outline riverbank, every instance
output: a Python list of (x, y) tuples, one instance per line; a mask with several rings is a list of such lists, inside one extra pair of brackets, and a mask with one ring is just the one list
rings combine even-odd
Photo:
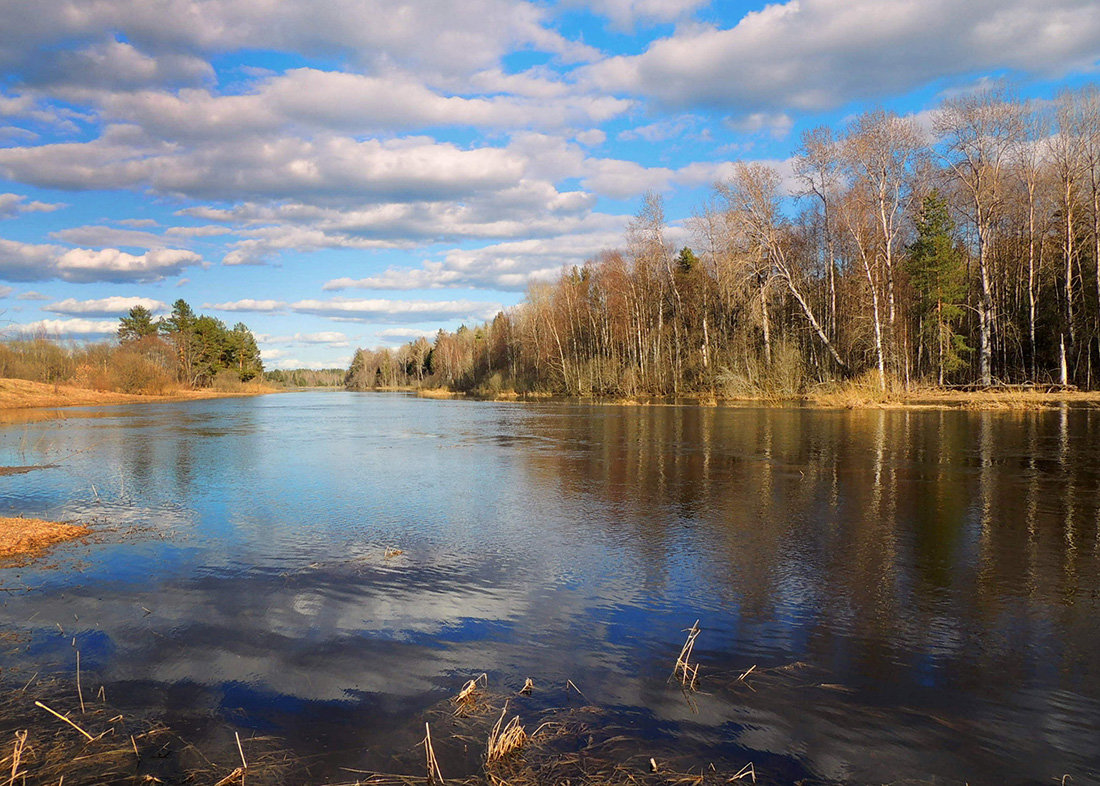
[(161, 394), (133, 394), (63, 385), (54, 385), (13, 378), (0, 378), (0, 410), (15, 410), (124, 404), (165, 401), (181, 401), (227, 397), (258, 395), (279, 392), (279, 388), (251, 383), (242, 384), (233, 390), (201, 389), (179, 389)]
[(556, 396), (544, 393), (518, 393), (512, 389), (490, 394), (480, 391), (467, 393), (441, 388), (422, 389), (415, 391), (418, 397), (433, 399), (458, 399), (529, 402), (555, 400), (626, 406), (654, 406), (691, 404), (701, 406), (798, 406), (826, 409), (940, 409), (1007, 410), (1046, 409), (1064, 406), (1087, 408), (1100, 406), (1100, 391), (1084, 391), (1011, 387), (968, 390), (928, 387), (887, 390), (854, 384), (850, 385), (826, 386), (798, 395), (770, 394), (765, 393), (728, 395), (698, 394), (675, 397), (610, 397)]

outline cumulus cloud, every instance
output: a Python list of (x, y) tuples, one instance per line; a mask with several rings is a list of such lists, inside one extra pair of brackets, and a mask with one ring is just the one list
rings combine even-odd
[(698, 8), (709, 4), (710, 0), (583, 0), (574, 0), (570, 5), (582, 5), (607, 18), (618, 28), (624, 30), (631, 30), (640, 24), (675, 21), (689, 15)]
[(454, 249), (447, 252), (442, 260), (426, 260), (420, 268), (390, 268), (378, 274), (361, 278), (342, 277), (328, 281), (322, 286), (327, 292), (353, 289), (398, 290), (481, 287), (505, 291), (523, 291), (533, 282), (556, 280), (564, 268), (582, 264), (605, 250), (621, 245), (623, 228), (628, 218), (608, 216), (605, 222), (593, 222), (583, 231), (545, 238), (533, 238), (494, 244), (474, 249)]
[[(629, 109), (632, 101), (606, 95), (582, 93), (575, 88), (558, 90), (559, 95), (530, 97), (507, 94), (468, 97), (436, 91), (410, 74), (390, 73), (374, 75), (300, 68), (266, 78), (245, 94), (218, 95), (204, 89), (166, 91), (114, 92), (97, 98), (102, 112), (114, 121), (137, 124), (159, 139), (199, 141), (251, 134), (272, 134), (289, 128), (300, 134), (312, 130), (355, 133), (408, 130), (450, 126), (505, 128), (584, 126), (601, 123)], [(517, 84), (520, 89), (531, 89), (528, 84)]]
[(46, 319), (24, 324), (14, 325), (10, 329), (22, 335), (44, 335), (60, 338), (96, 338), (115, 335), (118, 329), (119, 324), (117, 320), (96, 320), (77, 318), (71, 319)]
[(153, 282), (177, 274), (188, 266), (202, 264), (202, 258), (193, 252), (175, 249), (153, 249), (137, 256), (112, 248), (97, 250), (82, 248), (69, 249), (49, 244), (32, 244), (0, 238), (0, 278), (12, 281), (35, 281), (57, 279), (73, 282), (109, 281), (114, 282)]
[(986, 70), (1010, 69), (1028, 72), (1056, 73), (1092, 67), (1100, 55), (1100, 7), (1091, 0), (1051, 0), (1040, 5), (1028, 0), (971, 0), (962, 4), (949, 0), (788, 0), (748, 14), (730, 29), (699, 25), (680, 28), (671, 36), (654, 42), (642, 54), (612, 57), (590, 66), (582, 77), (592, 85), (615, 93), (647, 96), (666, 108), (708, 108), (743, 116), (829, 109), (860, 99), (872, 99), (907, 92), (935, 80)]
[[(305, 55), (338, 55), (379, 70), (399, 66), (431, 74), (467, 74), (495, 65), (503, 55), (517, 48), (549, 52), (570, 59), (594, 56), (593, 50), (569, 41), (548, 26), (547, 12), (540, 4), (511, 0), (446, 0), (430, 3), (408, 3), (403, 0), (319, 0), (315, 2), (256, 3), (251, 0), (208, 0), (200, 4), (186, 0), (169, 0), (157, 4), (134, 3), (129, 0), (101, 0), (95, 3), (73, 0), (30, 4), (17, 0), (4, 0), (0, 5), (5, 23), (0, 33), (0, 62), (12, 73), (27, 70), (62, 43), (85, 40), (109, 49), (99, 58), (112, 58), (129, 75), (141, 75), (151, 68), (142, 57), (217, 53), (242, 49), (291, 51)], [(110, 51), (109, 41), (123, 38), (137, 53)], [(95, 65), (94, 55), (85, 57)]]
[(113, 247), (117, 246), (128, 247), (158, 248), (166, 245), (165, 239), (159, 235), (138, 229), (127, 229), (97, 225), (68, 228), (51, 233), (52, 238), (76, 245), (100, 247)]
[(39, 212), (51, 212), (63, 208), (64, 204), (50, 203), (39, 201), (30, 201), (24, 196), (12, 193), (0, 193), (0, 218), (9, 218), (22, 213)]
[(396, 339), (402, 342), (413, 340), (420, 338), (434, 338), (438, 331), (417, 329), (415, 328), (387, 328), (375, 332), (376, 337), (383, 340)]
[(73, 88), (108, 88), (114, 90), (132, 90), (153, 85), (175, 85), (199, 83), (214, 79), (214, 70), (207, 61), (194, 55), (167, 53), (154, 57), (140, 51), (129, 43), (109, 37), (78, 50), (62, 50), (44, 53), (37, 59), (27, 64), (23, 81), (32, 86), (52, 85), (65, 87), (71, 93)]
[(387, 323), (420, 322), (440, 322), (458, 319), (476, 321), (483, 321), (491, 318), (502, 309), (501, 304), (467, 300), (436, 301), (420, 300), (358, 299), (337, 297), (327, 300), (308, 299), (292, 303), (290, 308), (295, 312), (325, 317), (338, 321)]
[(135, 307), (140, 306), (145, 308), (151, 312), (165, 312), (169, 309), (165, 303), (151, 298), (114, 296), (100, 299), (79, 300), (71, 298), (59, 301), (43, 306), (43, 310), (59, 314), (84, 316), (88, 317), (97, 316), (120, 316), (125, 314)]
[(257, 336), (258, 341), (265, 344), (290, 345), (323, 345), (335, 348), (342, 348), (350, 346), (350, 339), (346, 334), (336, 331), (323, 331), (310, 333), (298, 333), (286, 336)]
[(207, 303), (202, 307), (227, 312), (251, 312), (268, 313), (286, 309), (287, 303), (276, 300), (243, 299), (238, 301), (217, 303)]
[(268, 199), (352, 198), (365, 202), (402, 202), (423, 199), (459, 199), (489, 190), (499, 190), (515, 185), (525, 175), (525, 158), (508, 148), (486, 147), (467, 149), (421, 137), (384, 140), (328, 136), (315, 139), (284, 137), (262, 141), (244, 137), (214, 145), (183, 148), (161, 144), (143, 146), (141, 134), (128, 140), (122, 128), (93, 141), (0, 149), (0, 175), (40, 186), (70, 189), (150, 187), (159, 192), (199, 199), (235, 200)]

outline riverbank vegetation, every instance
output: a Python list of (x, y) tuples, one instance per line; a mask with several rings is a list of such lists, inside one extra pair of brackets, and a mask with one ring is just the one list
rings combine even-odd
[[(0, 392), (2, 406), (61, 406), (72, 403), (116, 403), (134, 395), (178, 395), (196, 391), (243, 393), (258, 387), (263, 382), (263, 365), (254, 336), (242, 322), (228, 329), (221, 321), (207, 315), (197, 315), (183, 299), (176, 301), (169, 317), (154, 321), (151, 313), (139, 305), (120, 319), (117, 342), (66, 343), (43, 336), (15, 339), (0, 343), (0, 377), (6, 381)], [(50, 387), (53, 393), (15, 382), (20, 380)], [(79, 390), (118, 395), (81, 395)]]
[(92, 530), (83, 525), (24, 518), (0, 517), (0, 558), (4, 559), (37, 553), (54, 544), (90, 535)]
[(822, 127), (804, 133), (797, 155), (782, 165), (738, 162), (686, 224), (692, 243), (677, 250), (666, 239), (668, 228), (660, 196), (647, 193), (622, 245), (566, 270), (554, 283), (531, 285), (525, 302), (487, 322), (390, 349), (358, 350), (345, 378), (348, 389), (441, 388), (487, 396), (545, 394), (620, 398), (700, 396), (747, 398), (815, 395), (883, 398), (944, 389), (1097, 389), (1100, 385), (1100, 91), (1090, 86), (1045, 102), (1019, 100), (995, 90), (950, 98), (926, 122), (882, 111), (868, 112), (841, 129)]
[(263, 372), (264, 381), (268, 384), (284, 388), (343, 388), (345, 383), (346, 370), (342, 368), (310, 369), (303, 368), (295, 369), (277, 369)]

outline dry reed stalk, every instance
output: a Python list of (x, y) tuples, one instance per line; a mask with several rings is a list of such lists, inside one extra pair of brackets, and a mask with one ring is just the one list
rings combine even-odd
[(451, 699), (452, 703), (462, 706), (468, 706), (476, 703), (478, 693), (477, 688), (479, 681), (487, 687), (487, 673), (483, 673), (476, 678), (470, 680), (465, 683), (459, 693)]
[(43, 709), (71, 726), (82, 734), (90, 741), (94, 741), (96, 738), (83, 729), (71, 720), (50, 708), (41, 702), (36, 700), (35, 705)]
[(687, 638), (677, 658), (672, 675), (669, 676), (669, 681), (679, 677), (682, 686), (696, 689), (699, 664), (692, 666), (690, 662), (695, 642), (700, 632), (699, 620), (696, 620), (692, 627), (687, 632)]
[(523, 695), (530, 695), (534, 688), (534, 684), (531, 678), (526, 678), (524, 685), (520, 690), (519, 693)]
[(80, 651), (76, 649), (76, 686), (82, 714), (86, 714), (85, 705), (82, 693), (81, 681), (80, 658)]
[(524, 746), (528, 740), (528, 736), (520, 722), (519, 716), (514, 716), (512, 720), (502, 726), (507, 712), (507, 703), (502, 713), (489, 735), (487, 749), (487, 763), (491, 763), (502, 759)]
[(243, 768), (238, 767), (229, 774), (217, 782), (214, 786), (227, 786), (235, 781), (239, 779), (242, 784), (244, 783), (244, 772)]
[(24, 730), (15, 732), (15, 741), (12, 756), (12, 768), (8, 786), (12, 786), (19, 775), (19, 768), (22, 761), (22, 755), (27, 743), (28, 730)]
[(738, 682), (744, 682), (747, 677), (754, 671), (755, 671), (757, 667), (754, 663), (754, 665), (740, 675), (737, 679)]
[(756, 779), (754, 765), (750, 762), (730, 778), (730, 782), (741, 780), (745, 778), (751, 778), (752, 783), (756, 784)]
[(442, 784), (445, 782), (439, 767), (430, 736), (430, 727), (428, 723), (425, 723), (426, 734), (423, 742), (425, 750), (427, 778), (430, 783), (437, 783)]

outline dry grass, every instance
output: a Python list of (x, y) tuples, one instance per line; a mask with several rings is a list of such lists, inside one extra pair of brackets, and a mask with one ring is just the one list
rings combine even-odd
[(231, 391), (200, 389), (171, 388), (157, 394), (146, 394), (125, 393), (64, 385), (55, 385), (19, 379), (0, 378), (0, 411), (33, 408), (126, 404), (153, 401), (182, 401), (235, 396), (257, 395), (278, 392), (277, 388), (257, 383), (243, 384)]
[(464, 394), (452, 391), (446, 388), (421, 388), (416, 391), (417, 397), (431, 399), (446, 399), (463, 398)]
[(1002, 409), (1041, 409), (1067, 405), (1087, 407), (1100, 407), (1100, 391), (1083, 391), (1065, 390), (1054, 387), (1005, 386), (976, 390), (964, 390), (922, 385), (912, 385), (907, 388), (897, 380), (888, 380), (884, 391), (875, 373), (868, 373), (850, 381), (820, 386), (804, 396), (804, 403), (822, 407), (855, 409), (868, 408)]
[(672, 675), (668, 680), (679, 679), (681, 686), (693, 690), (697, 689), (699, 664), (691, 665), (691, 659), (695, 642), (700, 632), (698, 619), (687, 632), (687, 637), (677, 658)]
[[(456, 706), (455, 714), (459, 716), (467, 716), (481, 709), (479, 702), (488, 684), (488, 677), (486, 673), (482, 673), (479, 677), (470, 680), (465, 683), (460, 691), (451, 701)], [(479, 684), (484, 687), (479, 689)]]
[(91, 535), (91, 530), (83, 525), (47, 521), (36, 519), (0, 517), (0, 557), (10, 557), (36, 554), (54, 544)]
[(518, 715), (513, 717), (507, 724), (503, 724), (507, 713), (507, 702), (499, 718), (489, 734), (486, 751), (486, 763), (491, 764), (501, 760), (522, 749), (528, 741), (528, 737)]
[[(543, 709), (538, 727), (528, 735), (516, 714), (508, 721), (510, 703), (525, 703), (524, 694), (491, 691), (484, 675), (467, 682), (458, 694), (427, 713), (422, 742), (405, 763), (415, 775), (352, 770), (357, 784), (376, 786), (421, 786), (425, 783), (458, 786), (537, 786), (550, 783), (568, 783), (577, 786), (702, 786), (755, 781), (755, 769), (750, 763), (735, 771), (705, 766), (683, 767), (682, 756), (651, 750), (651, 744), (638, 738), (630, 721), (620, 721), (614, 712), (589, 705)], [(30, 783), (53, 784), (108, 783), (204, 783), (225, 786), (273, 786), (292, 783), (311, 783), (310, 761), (298, 759), (271, 737), (253, 737), (243, 740), (228, 728), (218, 752), (201, 751), (160, 724), (131, 717), (107, 705), (101, 690), (87, 705), (86, 713), (80, 713), (76, 689), (69, 678), (38, 680), (37, 675), (22, 688), (0, 690), (0, 786)], [(440, 765), (458, 767), (464, 750), (476, 751), (485, 750), (476, 771), (445, 780)], [(491, 712), (456, 717), (451, 708), (465, 693), (464, 701), (475, 695), (480, 706), (492, 708)], [(449, 730), (438, 737), (430, 727)]]

